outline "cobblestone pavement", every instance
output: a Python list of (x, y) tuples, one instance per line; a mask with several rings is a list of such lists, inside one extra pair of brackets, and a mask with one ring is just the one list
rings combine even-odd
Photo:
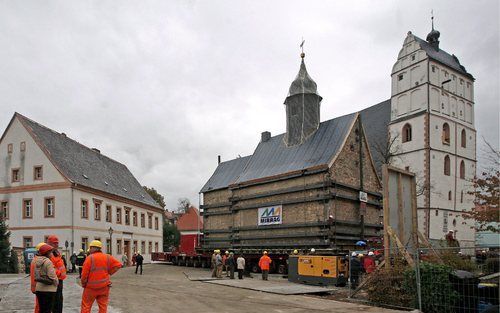
[[(8, 277), (0, 274), (0, 313), (33, 313), (35, 297), (30, 291), (29, 283), (30, 285), (29, 277), (26, 275), (20, 275)], [(64, 288), (63, 292), (64, 300), (64, 313), (75, 313), (80, 312), (80, 308), (82, 289), (77, 283), (77, 275), (70, 274), (64, 282)], [(121, 311), (112, 307), (108, 307), (108, 313), (121, 313)], [(97, 305), (95, 302), (92, 312), (98, 312)]]
[[(378, 313), (388, 313), (403, 312), (354, 303), (350, 303), (299, 295), (283, 295), (213, 284), (209, 284), (199, 281), (190, 281), (183, 272), (187, 271), (194, 276), (209, 276), (208, 270), (197, 269), (161, 264), (144, 265), (144, 275), (135, 275), (132, 267), (122, 269), (112, 277), (113, 285), (111, 289), (109, 313), (176, 313), (181, 312), (192, 313), (233, 313), (237, 312), (248, 313), (262, 312), (271, 313), (299, 313), (322, 312), (349, 313), (355, 312)], [(34, 297), (29, 290), (29, 278), (12, 279), (5, 292), (0, 303), (0, 313), (13, 312), (22, 313), (33, 312)], [(76, 275), (71, 275), (66, 279), (64, 289), (65, 313), (79, 312), (82, 289), (76, 282)], [(248, 279), (253, 284), (259, 283), (259, 277)], [(96, 303), (92, 312), (98, 312)], [(2, 275), (0, 275), (0, 288), (2, 285)]]

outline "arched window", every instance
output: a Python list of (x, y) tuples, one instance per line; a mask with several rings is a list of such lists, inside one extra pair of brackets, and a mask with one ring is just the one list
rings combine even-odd
[(465, 179), (465, 162), (462, 160), (460, 163), (460, 177), (461, 179)]
[(447, 154), (444, 159), (444, 175), (449, 176), (450, 176), (450, 158)]
[(451, 202), (452, 198), (452, 191), (449, 191), (448, 196), (448, 200), (450, 200)]
[(402, 133), (402, 137), (403, 135), (402, 142), (405, 143), (403, 142), (408, 142), (412, 140), (412, 129), (410, 124), (406, 124), (403, 126)]
[(466, 148), (466, 133), (465, 129), (462, 129), (461, 134), (461, 146), (462, 148)]
[(449, 145), (450, 143), (450, 128), (448, 124), (446, 123), (444, 123), (443, 126), (442, 135), (442, 139), (443, 143)]
[(462, 189), (460, 196), (460, 203), (463, 203), (463, 194), (464, 194)]

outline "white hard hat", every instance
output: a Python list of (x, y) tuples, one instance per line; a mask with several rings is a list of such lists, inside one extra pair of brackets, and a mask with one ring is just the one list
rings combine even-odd
[(373, 256), (374, 254), (371, 250), (368, 254), (368, 256)]
[(313, 253), (315, 252), (315, 248), (311, 248), (310, 252)]
[(358, 255), (357, 254), (356, 252), (352, 252), (351, 255), (352, 256), (354, 257)]

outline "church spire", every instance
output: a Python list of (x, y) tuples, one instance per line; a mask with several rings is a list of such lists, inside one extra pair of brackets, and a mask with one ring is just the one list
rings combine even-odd
[(303, 49), (304, 40), (300, 46), (302, 50), (301, 55), (301, 62), (299, 71), (295, 79), (290, 86), (288, 95), (284, 103), (286, 107), (287, 130), (285, 138), (287, 146), (292, 146), (300, 144), (307, 140), (319, 127), (320, 119), (320, 103), (322, 98), (317, 91), (317, 85), (309, 75), (306, 68), (304, 60), (305, 56)]
[(434, 48), (437, 51), (439, 51), (439, 42), (440, 32), (434, 29), (434, 18), (433, 11), (431, 11), (431, 25), (432, 29), (430, 33), (427, 36), (426, 41), (430, 43)]

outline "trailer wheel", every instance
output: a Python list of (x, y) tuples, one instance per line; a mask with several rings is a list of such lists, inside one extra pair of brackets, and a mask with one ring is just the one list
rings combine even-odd
[(172, 264), (176, 266), (179, 264), (178, 258), (176, 257), (175, 256), (172, 260)]
[(204, 260), (202, 260), (201, 263), (201, 267), (203, 268), (207, 268), (208, 266), (207, 267), (207, 262)]
[(286, 270), (286, 268), (284, 264), (280, 264), (278, 267), (277, 273), (282, 275), (285, 274)]

